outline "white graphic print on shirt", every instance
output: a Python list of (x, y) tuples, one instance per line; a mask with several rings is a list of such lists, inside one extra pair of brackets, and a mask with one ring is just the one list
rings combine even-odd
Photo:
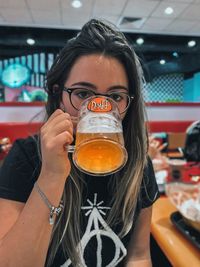
[[(115, 250), (113, 259), (108, 263), (107, 263), (105, 267), (113, 267), (117, 265), (126, 255), (127, 251), (123, 244), (119, 238), (106, 223), (101, 214), (106, 215), (107, 214), (103, 211), (111, 208), (102, 206), (100, 205), (103, 204), (103, 201), (97, 203), (97, 193), (94, 194), (94, 199), (93, 204), (88, 198), (87, 201), (90, 205), (82, 207), (82, 209), (87, 211), (84, 215), (89, 216), (87, 225), (86, 230), (81, 240), (79, 245), (79, 249), (81, 256), (81, 267), (87, 267), (83, 255), (85, 250), (88, 243), (92, 238), (96, 237), (97, 246), (96, 253), (96, 267), (102, 267), (102, 257), (103, 259), (102, 250), (102, 236), (107, 237), (112, 240), (114, 244)], [(67, 267), (71, 265), (71, 261), (69, 258), (61, 267)]]

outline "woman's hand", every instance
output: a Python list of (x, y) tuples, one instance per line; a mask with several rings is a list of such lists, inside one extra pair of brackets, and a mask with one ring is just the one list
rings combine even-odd
[(54, 176), (58, 177), (65, 179), (69, 175), (71, 166), (65, 146), (72, 143), (73, 139), (73, 127), (71, 119), (69, 114), (65, 113), (61, 110), (57, 109), (49, 118), (47, 122), (42, 126), (40, 134), (41, 140), (42, 164), (42, 168), (41, 173), (45, 174), (46, 177), (50, 176)]

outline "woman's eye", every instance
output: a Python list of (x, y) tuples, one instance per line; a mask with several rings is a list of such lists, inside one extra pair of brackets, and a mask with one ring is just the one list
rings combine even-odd
[(111, 94), (110, 96), (114, 101), (119, 102), (124, 98), (119, 94)]
[(78, 90), (80, 91), (75, 92), (75, 95), (82, 99), (85, 99), (91, 96), (92, 95), (90, 91), (86, 90), (81, 90), (83, 91)]

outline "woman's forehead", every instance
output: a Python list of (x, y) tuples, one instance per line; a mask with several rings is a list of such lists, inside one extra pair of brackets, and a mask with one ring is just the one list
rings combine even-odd
[(126, 72), (124, 67), (117, 59), (113, 57), (109, 57), (99, 54), (94, 54), (90, 55), (85, 55), (81, 57), (75, 62), (70, 71), (69, 74), (67, 81), (68, 87), (71, 83), (75, 83), (80, 81), (84, 81), (96, 84), (97, 83), (101, 82), (103, 85), (103, 83), (107, 84), (114, 83), (122, 83), (122, 85), (127, 86), (128, 84), (128, 80)]

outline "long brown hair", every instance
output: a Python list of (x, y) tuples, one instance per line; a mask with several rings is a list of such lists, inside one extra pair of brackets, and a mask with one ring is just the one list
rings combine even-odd
[[(119, 172), (113, 175), (113, 199), (111, 200), (112, 206), (108, 216), (108, 222), (110, 225), (121, 222), (123, 225), (120, 235), (123, 236), (129, 231), (132, 225), (134, 213), (142, 180), (144, 167), (146, 163), (146, 153), (147, 149), (144, 105), (142, 93), (142, 71), (137, 57), (124, 35), (120, 32), (114, 26), (99, 20), (93, 19), (84, 25), (79, 34), (74, 38), (68, 41), (66, 45), (61, 51), (56, 59), (47, 75), (47, 80), (46, 87), (48, 95), (48, 101), (46, 106), (47, 116), (50, 116), (60, 105), (62, 98), (62, 90), (72, 67), (76, 60), (82, 56), (92, 54), (102, 54), (106, 57), (111, 57), (115, 58), (122, 63), (127, 74), (129, 85), (129, 94), (135, 96), (123, 120), (124, 136), (125, 144), (128, 154), (128, 161), (125, 167)], [(80, 221), (81, 199), (83, 179), (83, 174), (76, 169), (72, 162), (72, 170), (66, 182), (65, 189), (63, 194), (64, 206), (64, 211), (54, 227), (51, 242), (47, 259), (46, 266), (50, 266), (53, 260), (60, 244), (66, 256), (70, 258), (75, 267), (79, 261), (78, 251), (76, 250), (77, 246), (80, 241)]]

